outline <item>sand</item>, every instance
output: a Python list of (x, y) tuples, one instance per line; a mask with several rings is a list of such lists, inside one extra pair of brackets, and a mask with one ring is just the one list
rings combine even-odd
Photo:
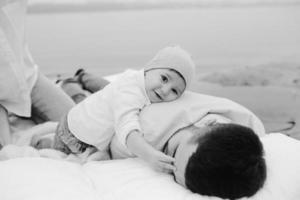
[(300, 139), (300, 65), (294, 64), (268, 64), (270, 65), (251, 66), (223, 71), (213, 72), (205, 74), (197, 74), (197, 80), (192, 89), (193, 91), (229, 98), (243, 105), (248, 108), (257, 115), (263, 122), (266, 128), (267, 132), (283, 132)]

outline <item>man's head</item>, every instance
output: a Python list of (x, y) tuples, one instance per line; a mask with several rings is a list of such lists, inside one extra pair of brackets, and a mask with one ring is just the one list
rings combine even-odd
[(177, 169), (174, 174), (176, 181), (181, 185), (185, 186), (193, 192), (198, 193), (203, 195), (216, 196), (223, 198), (235, 199), (246, 196), (248, 197), (254, 195), (263, 185), (266, 178), (266, 167), (263, 155), (263, 147), (257, 135), (249, 128), (235, 124), (214, 124), (214, 125), (199, 127), (191, 126), (180, 131), (170, 139), (168, 147), (166, 149), (166, 153), (175, 157), (175, 166)]

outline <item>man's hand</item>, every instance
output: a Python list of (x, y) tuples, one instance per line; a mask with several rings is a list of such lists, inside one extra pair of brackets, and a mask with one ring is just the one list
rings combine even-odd
[(158, 171), (166, 173), (172, 173), (176, 169), (174, 165), (175, 159), (174, 158), (163, 153), (159, 151), (155, 150), (151, 152), (151, 155), (149, 155), (149, 158), (143, 158), (157, 171)]

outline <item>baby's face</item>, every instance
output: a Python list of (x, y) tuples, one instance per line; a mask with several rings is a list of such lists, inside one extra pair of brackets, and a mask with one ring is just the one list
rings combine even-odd
[(173, 70), (164, 68), (159, 68), (155, 69), (152, 69), (148, 71), (145, 72), (145, 86), (146, 92), (151, 102), (152, 103), (167, 102), (172, 101), (180, 97), (184, 91), (186, 86), (184, 79), (180, 76), (180, 74)]

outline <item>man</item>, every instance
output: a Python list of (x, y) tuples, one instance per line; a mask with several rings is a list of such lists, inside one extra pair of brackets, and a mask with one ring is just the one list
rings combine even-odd
[[(175, 181), (194, 192), (204, 195), (215, 196), (223, 198), (235, 199), (243, 197), (249, 197), (255, 194), (263, 185), (266, 178), (266, 166), (264, 158), (263, 146), (258, 137), (251, 129), (240, 125), (229, 123), (216, 123), (216, 121), (205, 123), (199, 127), (192, 125), (179, 131), (170, 138), (164, 149), (165, 153), (175, 158), (175, 164), (176, 170), (174, 174)], [(216, 116), (220, 119), (222, 116)]]

